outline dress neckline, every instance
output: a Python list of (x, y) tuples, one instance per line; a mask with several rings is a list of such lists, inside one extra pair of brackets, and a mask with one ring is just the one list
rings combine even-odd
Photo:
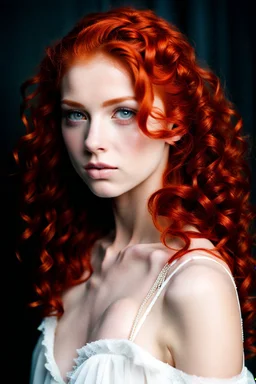
[[(128, 345), (134, 350), (139, 352), (146, 357), (145, 361), (149, 362), (148, 367), (150, 369), (150, 359), (155, 368), (163, 369), (172, 376), (173, 373), (179, 374), (182, 377), (199, 378), (206, 379), (206, 377), (203, 377), (189, 374), (174, 367), (158, 359), (145, 349), (133, 341), (125, 338), (106, 338), (104, 339), (100, 339), (86, 343), (85, 345), (78, 349), (76, 348), (77, 356), (74, 360), (75, 364), (72, 369), (72, 370), (66, 373), (66, 376), (69, 380), (75, 372), (85, 360), (94, 355), (97, 355), (100, 351), (104, 353), (104, 348), (108, 345), (124, 343)], [(54, 357), (54, 347), (55, 333), (58, 322), (57, 316), (49, 316), (44, 318), (38, 329), (43, 332), (43, 339), (42, 343), (46, 349), (45, 355), (47, 362), (45, 366), (56, 381), (60, 384), (66, 384), (60, 373), (58, 366)], [(226, 380), (237, 379), (245, 375), (247, 370), (244, 364), (240, 373), (232, 378), (222, 379), (220, 380)], [(95, 346), (93, 354), (90, 352), (90, 356), (85, 357), (87, 353), (87, 349), (89, 351)], [(111, 352), (106, 351), (107, 348), (105, 348), (105, 355), (106, 354)], [(208, 379), (215, 379), (209, 377)]]
[[(57, 316), (49, 316), (45, 317), (38, 328), (38, 330), (43, 331), (43, 340), (42, 344), (45, 346), (46, 350), (45, 355), (47, 362), (46, 367), (53, 376), (56, 381), (60, 384), (66, 384), (62, 377), (54, 356), (54, 348), (55, 334), (58, 322)], [(85, 351), (93, 346), (101, 346), (106, 343), (126, 343), (139, 351), (146, 356), (157, 365), (159, 366), (159, 368), (166, 369), (166, 367), (179, 372), (184, 374), (184, 372), (179, 370), (168, 363), (158, 359), (143, 347), (131, 340), (124, 338), (105, 338), (103, 339), (98, 339), (87, 343), (80, 348), (76, 349), (77, 355), (74, 359), (75, 364), (71, 371), (67, 372), (66, 376), (71, 376), (79, 366), (77, 363), (79, 362), (79, 357), (84, 354), (84, 350)]]

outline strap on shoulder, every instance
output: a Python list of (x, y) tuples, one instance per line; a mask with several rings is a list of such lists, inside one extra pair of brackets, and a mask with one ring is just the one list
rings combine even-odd
[[(238, 294), (237, 289), (234, 278), (227, 268), (220, 262), (210, 257), (209, 257), (202, 255), (195, 255), (197, 256), (192, 256), (179, 264), (166, 279), (163, 283), (159, 290), (157, 292), (153, 299), (150, 303), (147, 308), (137, 325), (137, 327), (135, 331), (133, 336), (133, 340), (134, 340), (145, 320), (164, 288), (168, 283), (174, 274), (186, 264), (191, 261), (197, 259), (205, 259), (216, 263), (222, 266), (228, 274), (230, 277), (235, 289), (238, 305), (240, 313), (241, 324), (242, 334), (242, 340), (244, 343), (243, 323), (240, 303)], [(243, 354), (243, 367), (245, 363), (244, 351)], [(176, 259), (175, 261), (170, 264), (172, 265), (176, 263), (178, 259)]]

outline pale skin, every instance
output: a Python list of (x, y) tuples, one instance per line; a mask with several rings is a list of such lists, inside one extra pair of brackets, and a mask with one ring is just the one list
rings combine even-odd
[[(58, 324), (55, 337), (54, 356), (63, 379), (72, 368), (77, 349), (91, 341), (108, 338), (128, 338), (136, 315), (141, 303), (161, 270), (173, 253), (160, 242), (160, 234), (154, 226), (147, 208), (147, 200), (154, 191), (161, 187), (162, 175), (167, 163), (170, 142), (148, 138), (139, 129), (136, 120), (136, 112), (139, 108), (129, 73), (117, 62), (102, 54), (97, 54), (84, 63), (75, 64), (65, 75), (62, 81), (61, 92), (63, 113), (62, 124), (62, 134), (72, 163), (76, 171), (95, 195), (113, 199), (116, 231), (105, 238), (96, 242), (92, 252), (93, 274), (87, 282), (72, 288), (63, 294), (64, 314)], [(198, 260), (188, 264), (179, 270), (157, 301), (134, 341), (158, 359), (187, 373), (201, 376), (227, 378), (239, 374), (242, 369), (242, 342), (240, 316), (234, 288), (230, 278), (220, 265), (204, 260)], [(88, 162), (103, 162), (118, 168), (104, 179), (92, 179), (83, 168)], [(164, 105), (159, 88), (154, 87), (154, 105), (164, 112)], [(211, 242), (206, 239), (194, 239), (191, 243), (191, 249), (199, 247), (212, 248)], [(148, 122), (148, 129), (156, 129), (158, 123), (151, 118)], [(178, 248), (180, 242), (174, 241), (168, 245)], [(208, 257), (216, 258), (205, 252)], [(197, 230), (187, 225), (188, 229)], [(225, 262), (220, 261), (228, 268)]]

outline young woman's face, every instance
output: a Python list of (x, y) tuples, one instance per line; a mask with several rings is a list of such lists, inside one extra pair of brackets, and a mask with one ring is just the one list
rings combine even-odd
[[(139, 106), (136, 100), (132, 82), (127, 70), (114, 60), (103, 54), (96, 54), (88, 62), (75, 65), (64, 75), (61, 86), (62, 128), (63, 138), (73, 165), (76, 171), (94, 194), (101, 197), (116, 197), (126, 193), (141, 185), (152, 184), (154, 190), (160, 188), (162, 175), (167, 163), (169, 150), (169, 145), (163, 140), (152, 139), (144, 135), (138, 126), (136, 116)], [(161, 98), (155, 91), (154, 106), (164, 112), (164, 106)], [(156, 129), (159, 123), (152, 118), (148, 118), (148, 129)]]

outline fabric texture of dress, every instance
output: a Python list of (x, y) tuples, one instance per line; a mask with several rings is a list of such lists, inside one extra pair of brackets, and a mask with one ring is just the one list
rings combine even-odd
[[(77, 357), (72, 371), (67, 374), (68, 384), (185, 384), (254, 384), (255, 382), (252, 374), (246, 367), (243, 360), (243, 367), (240, 374), (229, 378), (223, 379), (211, 377), (201, 377), (188, 374), (156, 358), (133, 341), (151, 309), (164, 288), (171, 278), (183, 265), (192, 260), (197, 259), (206, 259), (219, 264), (224, 268), (231, 278), (235, 288), (242, 322), (241, 310), (237, 291), (234, 279), (226, 267), (218, 261), (206, 256), (193, 256), (180, 264), (166, 279), (147, 308), (140, 320), (133, 335), (133, 339), (102, 339), (87, 343), (85, 346), (77, 350)], [(44, 318), (38, 329), (42, 332), (33, 351), (30, 379), (30, 384), (66, 384), (62, 378), (54, 358), (54, 344), (55, 332), (57, 324), (57, 318), (52, 316)], [(171, 264), (175, 264), (176, 260)]]

